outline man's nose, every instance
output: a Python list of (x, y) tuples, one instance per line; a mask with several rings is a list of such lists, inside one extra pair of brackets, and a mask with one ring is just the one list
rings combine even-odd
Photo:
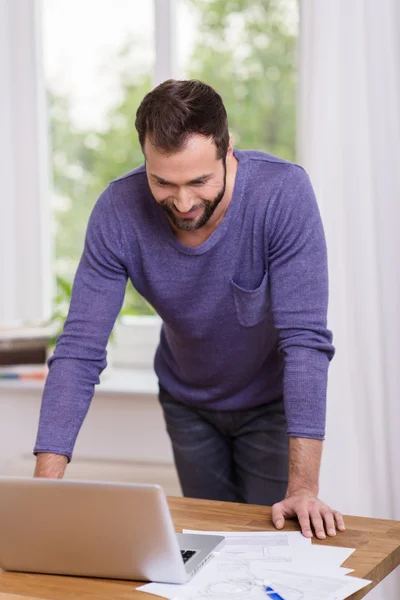
[(190, 192), (186, 190), (180, 190), (175, 198), (174, 205), (177, 210), (183, 213), (188, 213), (193, 206), (193, 201), (190, 196)]

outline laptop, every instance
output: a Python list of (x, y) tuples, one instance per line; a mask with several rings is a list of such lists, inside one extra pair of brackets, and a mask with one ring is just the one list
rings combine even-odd
[(175, 534), (164, 490), (159, 485), (14, 477), (0, 476), (0, 566), (3, 570), (131, 580), (140, 580), (169, 583), (183, 583), (189, 581), (196, 571), (201, 568), (224, 538), (216, 535)]

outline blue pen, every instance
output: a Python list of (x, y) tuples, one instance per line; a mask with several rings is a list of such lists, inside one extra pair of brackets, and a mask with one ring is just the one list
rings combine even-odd
[(268, 584), (265, 588), (265, 590), (267, 594), (268, 599), (273, 600), (284, 600), (284, 598), (279, 594), (269, 585)]

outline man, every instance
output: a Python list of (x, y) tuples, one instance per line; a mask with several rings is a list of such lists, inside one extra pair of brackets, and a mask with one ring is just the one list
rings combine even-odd
[(327, 369), (334, 352), (330, 332), (326, 329), (327, 291), (326, 247), (319, 213), (309, 179), (301, 167), (260, 152), (233, 150), (224, 105), (218, 93), (200, 81), (167, 81), (145, 96), (137, 112), (136, 125), (146, 164), (110, 183), (97, 202), (89, 219), (84, 252), (76, 275), (69, 314), (50, 364), (44, 393), (35, 452), (37, 456), (36, 477), (62, 477), (93, 394), (93, 390), (106, 363), (105, 346), (123, 301), (127, 277), (164, 320), (154, 366), (160, 382), (160, 398), (182, 488), (186, 496), (273, 505), (273, 520), (277, 529), (284, 526), (285, 518), (298, 516), (304, 536), (312, 537), (312, 525), (318, 537), (344, 529), (342, 516), (317, 499), (322, 442), (324, 437)]

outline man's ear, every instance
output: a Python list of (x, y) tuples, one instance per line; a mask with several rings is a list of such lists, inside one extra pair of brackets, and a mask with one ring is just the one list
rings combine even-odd
[(229, 142), (227, 152), (227, 158), (230, 158), (233, 154), (233, 138), (231, 134), (229, 137)]

